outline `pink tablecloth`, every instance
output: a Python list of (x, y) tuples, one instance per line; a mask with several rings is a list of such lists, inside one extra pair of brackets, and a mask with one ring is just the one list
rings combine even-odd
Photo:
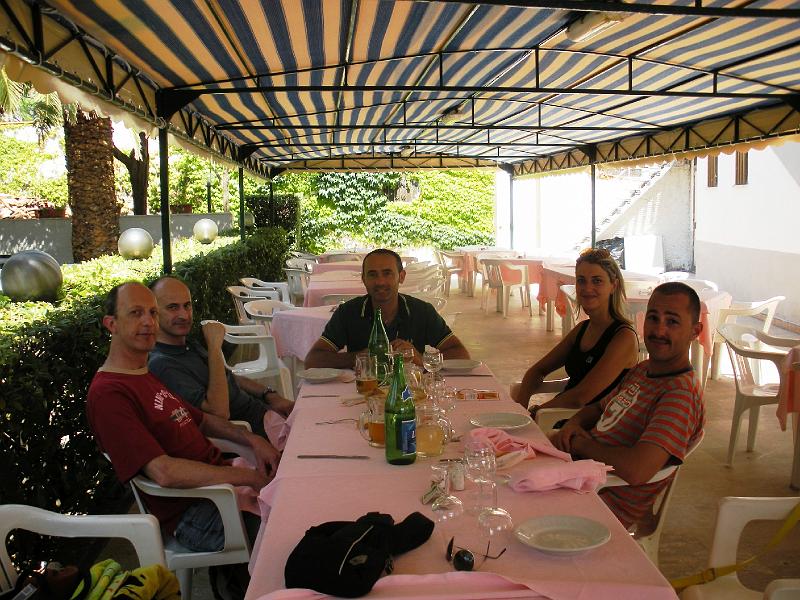
[(360, 274), (356, 274), (351, 271), (331, 271), (329, 272), (311, 276), (306, 291), (304, 299), (304, 307), (311, 307), (323, 305), (323, 297), (330, 294), (353, 294), (362, 295), (366, 292), (364, 286), (360, 278)]
[[(246, 599), (320, 597), (309, 590), (284, 590), (283, 570), (287, 556), (309, 527), (330, 520), (353, 520), (373, 509), (391, 514), (397, 521), (417, 510), (430, 515), (430, 508), (419, 501), (430, 480), (430, 465), (437, 461), (420, 459), (414, 465), (395, 467), (386, 464), (382, 449), (371, 448), (358, 434), (353, 421), (318, 425), (318, 422), (357, 417), (363, 406), (344, 406), (338, 396), (354, 396), (355, 384), (334, 383), (303, 386), (293, 416), (292, 429), (276, 479), (262, 491), (260, 499), (270, 514), (256, 543), (250, 565), (252, 577)], [(499, 486), (498, 503), (509, 511), (517, 525), (533, 517), (556, 514), (580, 515), (603, 523), (612, 532), (609, 543), (589, 552), (566, 556), (551, 556), (524, 545), (510, 535), (492, 542), (492, 549), (508, 548), (500, 559), (486, 562), (478, 573), (456, 573), (444, 557), (448, 539), (455, 535), (457, 544), (477, 550), (486, 542), (476, 530), (474, 518), (465, 517), (461, 522), (438, 526), (430, 540), (417, 549), (395, 558), (394, 574), (382, 578), (370, 594), (370, 598), (596, 598), (603, 599), (676, 598), (669, 585), (595, 493), (579, 493), (563, 489), (532, 493), (516, 493), (506, 486)], [(470, 377), (451, 375), (446, 380), (454, 386), (501, 390), (501, 400), (460, 402), (451, 417), (457, 433), (469, 430), (468, 420), (475, 414), (502, 411), (522, 412), (492, 376)], [(365, 454), (366, 460), (298, 459), (298, 454)], [(546, 437), (534, 424), (513, 433), (546, 444)], [(537, 461), (560, 461), (552, 457), (538, 456), (512, 468), (529, 469)], [(450, 443), (444, 456), (459, 456), (464, 449), (461, 443)]]
[(273, 318), (270, 333), (275, 339), (277, 351), (279, 357), (293, 356), (302, 361), (315, 342), (318, 340), (331, 316), (334, 306), (317, 306), (319, 307), (301, 308), (276, 312)]
[(800, 346), (796, 346), (789, 351), (783, 364), (781, 376), (782, 384), (779, 394), (779, 402), (777, 410), (777, 415), (782, 430), (786, 431), (787, 418), (791, 414), (793, 418), (794, 453), (790, 484), (793, 489), (800, 489)]

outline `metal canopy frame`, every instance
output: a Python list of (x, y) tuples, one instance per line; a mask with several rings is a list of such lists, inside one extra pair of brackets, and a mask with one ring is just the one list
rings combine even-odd
[[(7, 21), (6, 35), (0, 35), (0, 48), (95, 96), (205, 150), (236, 163), (264, 179), (281, 169), (445, 168), (463, 165), (510, 165), (516, 175), (590, 164), (586, 149), (594, 146), (594, 162), (661, 156), (703, 148), (781, 136), (798, 132), (799, 82), (767, 81), (735, 71), (745, 63), (800, 55), (800, 35), (772, 47), (710, 66), (648, 57), (650, 51), (718, 20), (743, 19), (761, 23), (786, 20), (800, 24), (800, 3), (789, 1), (772, 3), (750, 0), (723, 5), (697, 0), (683, 5), (648, 2), (497, 0), (466, 4), (458, 0), (413, 3), (466, 7), (436, 51), (398, 53), (371, 59), (354, 59), (359, 12), (367, 0), (351, 0), (343, 9), (344, 28), (336, 61), (321, 65), (158, 86), (156, 76), (136, 67), (102, 41), (101, 35), (85, 31), (59, 7), (69, 1), (0, 0), (0, 16)], [(559, 47), (552, 42), (586, 11), (603, 11), (670, 18), (691, 18), (671, 32), (629, 54), (584, 46), (576, 48)], [(503, 44), (467, 49), (449, 47), (452, 42), (492, 7), (526, 9), (533, 18), (539, 14), (556, 15), (533, 44), (518, 46)], [(735, 108), (721, 118), (729, 124), (721, 135), (709, 136), (702, 133), (721, 116), (679, 124), (640, 118), (632, 107), (651, 98), (673, 101), (730, 100)], [(266, 113), (258, 119), (235, 119), (207, 111), (202, 100), (222, 95), (253, 96), (263, 103)], [(360, 82), (354, 74), (364, 69), (413, 63), (420, 66), (410, 82)], [(596, 61), (566, 86), (542, 76), (544, 61)], [(477, 56), (497, 60), (492, 69), (472, 84), (459, 80), (447, 65)], [(333, 99), (331, 108), (293, 111), (275, 99), (298, 93)], [(216, 1), (204, 2), (243, 63), (245, 58)], [(681, 75), (666, 85), (657, 79), (644, 80), (638, 72), (652, 68), (670, 68)], [(79, 76), (57, 59), (66, 53), (79, 54), (89, 67), (89, 75)], [(784, 116), (768, 126), (740, 127), (757, 115), (779, 106)], [(457, 107), (467, 114), (459, 124), (444, 124), (440, 115)], [(509, 75), (527, 64), (534, 80), (509, 84)], [(357, 122), (357, 110), (382, 110), (378, 123)], [(604, 78), (621, 71), (625, 74), (611, 85)], [(499, 115), (485, 107), (501, 103), (506, 107)], [(361, 104), (351, 100), (355, 96), (373, 98)], [(594, 100), (603, 108), (593, 110)]]

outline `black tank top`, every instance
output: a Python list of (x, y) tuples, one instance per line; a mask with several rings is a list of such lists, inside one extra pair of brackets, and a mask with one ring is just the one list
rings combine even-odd
[[(575, 387), (599, 361), (617, 331), (623, 328), (633, 329), (630, 325), (618, 320), (613, 321), (607, 328), (593, 347), (584, 352), (580, 348), (582, 338), (589, 324), (588, 319), (580, 324), (576, 342), (570, 350), (565, 365), (565, 369), (570, 378), (565, 390)], [(589, 402), (589, 404), (599, 401), (618, 384), (629, 369), (625, 368), (611, 384)]]

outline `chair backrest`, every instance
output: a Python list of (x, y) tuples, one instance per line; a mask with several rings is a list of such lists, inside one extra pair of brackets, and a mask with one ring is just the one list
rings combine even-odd
[(326, 262), (341, 262), (358, 260), (362, 262), (365, 255), (357, 253), (349, 252), (344, 253), (334, 253), (326, 255)]
[(465, 254), (462, 252), (439, 250), (438, 252), (441, 258), (441, 266), (442, 266), (449, 270), (463, 269), (465, 265)]
[(488, 286), (493, 288), (498, 287), (502, 287), (503, 283), (500, 268), (501, 259), (485, 259), (480, 261), (481, 270), (482, 270), (485, 282)]
[(800, 596), (800, 579), (776, 579), (769, 583), (764, 592), (763, 600), (797, 600)]
[(752, 360), (769, 360), (778, 366), (784, 357), (783, 352), (768, 349), (761, 346), (761, 336), (777, 343), (771, 345), (783, 345), (778, 342), (782, 342), (791, 346), (791, 342), (786, 338), (777, 338), (769, 336), (755, 328), (729, 323), (718, 327), (718, 332), (727, 345), (732, 366), (737, 390), (742, 392), (744, 387), (758, 383), (754, 373), (758, 373)]
[(141, 567), (156, 564), (167, 567), (158, 521), (151, 515), (65, 515), (30, 506), (15, 504), (0, 505), (0, 592), (7, 591), (13, 587), (17, 579), (17, 573), (11, 561), (5, 544), (9, 533), (13, 530), (20, 529), (50, 536), (74, 538), (95, 538), (99, 537), (124, 538), (130, 541), (137, 555)]
[(764, 332), (768, 332), (772, 322), (778, 305), (781, 301), (785, 300), (785, 296), (776, 296), (766, 300), (749, 303), (745, 305), (740, 304), (719, 310), (717, 324), (717, 328), (724, 324), (729, 323), (741, 316), (755, 316), (766, 312), (762, 330)]
[(258, 380), (270, 377), (278, 378), (278, 391), (284, 398), (294, 401), (294, 395), (291, 382), (291, 375), (288, 369), (278, 357), (275, 339), (266, 333), (265, 327), (259, 324), (239, 326), (225, 325), (226, 332), (224, 340), (230, 343), (242, 345), (253, 344), (257, 345), (258, 351), (256, 358), (231, 365), (225, 362), (229, 369), (236, 375)]
[(267, 299), (255, 300), (245, 303), (243, 307), (248, 317), (254, 322), (261, 323), (265, 328), (267, 333), (270, 333), (271, 326), (271, 322), (275, 312), (279, 312), (283, 310), (291, 310), (295, 308), (294, 305), (283, 302), (279, 300)]
[(299, 269), (307, 271), (310, 271), (313, 264), (317, 262), (316, 260), (312, 260), (303, 258), (290, 258), (286, 260), (286, 266), (290, 268)]
[(412, 292), (407, 295), (409, 295), (429, 303), (434, 306), (437, 312), (441, 312), (445, 307), (447, 303), (447, 299), (443, 297), (435, 296), (430, 294), (418, 292)]
[(280, 294), (280, 300), (284, 302), (290, 302), (290, 296), (288, 282), (269, 282), (251, 277), (240, 277), (240, 283), (247, 288), (255, 290), (277, 290)]
[(434, 265), (430, 265), (428, 261), (419, 261), (411, 263), (405, 265), (405, 269), (407, 274), (417, 273), (418, 272), (423, 271), (431, 266), (436, 266)]
[(302, 269), (284, 268), (293, 302), (303, 298), (309, 281), (309, 275), (306, 271)]
[(717, 567), (736, 563), (739, 541), (743, 530), (750, 521), (759, 520), (782, 520), (786, 518), (791, 510), (800, 502), (800, 497), (725, 497), (719, 500), (719, 506), (708, 564), (709, 567)]
[(266, 298), (280, 300), (280, 292), (276, 290), (256, 290), (242, 286), (228, 286), (226, 289), (232, 297), (237, 317), (240, 324), (251, 324), (252, 322), (244, 309), (244, 304), (254, 300)]
[(535, 412), (535, 420), (537, 424), (543, 432), (547, 433), (552, 430), (554, 425), (559, 422), (570, 418), (580, 409), (560, 408), (542, 408)]

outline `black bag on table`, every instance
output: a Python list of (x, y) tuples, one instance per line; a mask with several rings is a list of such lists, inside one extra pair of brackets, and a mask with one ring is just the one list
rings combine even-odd
[(287, 588), (308, 588), (319, 592), (342, 597), (359, 597), (368, 593), (383, 573), (392, 573), (392, 557), (413, 549), (423, 544), (430, 537), (435, 524), (419, 512), (413, 513), (400, 523), (396, 524), (390, 515), (371, 512), (352, 522), (344, 521), (328, 522), (310, 528), (288, 557), (285, 569), (285, 584)]

